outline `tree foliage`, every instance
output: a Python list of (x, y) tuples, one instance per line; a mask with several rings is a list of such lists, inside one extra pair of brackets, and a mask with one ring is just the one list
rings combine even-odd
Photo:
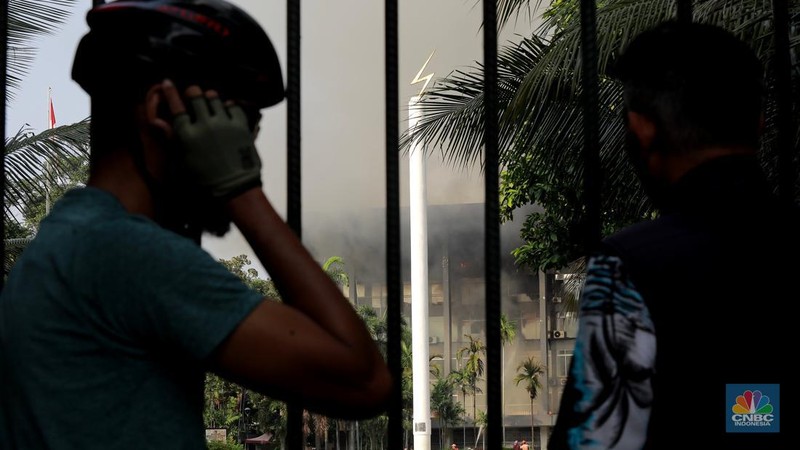
[(540, 364), (531, 356), (524, 360), (517, 368), (517, 374), (514, 379), (516, 385), (523, 384), (525, 389), (528, 393), (530, 398), (531, 416), (531, 437), (534, 433), (533, 426), (533, 416), (534, 414), (533, 403), (542, 387), (538, 376), (544, 375), (544, 367)]
[(242, 254), (228, 259), (221, 259), (218, 261), (232, 273), (241, 279), (247, 286), (263, 295), (264, 297), (276, 300), (280, 300), (280, 295), (272, 280), (268, 280), (260, 278), (257, 270), (249, 265), (253, 264), (246, 255)]
[(500, 326), (501, 342), (503, 346), (514, 341), (517, 332), (515, 327), (517, 326), (515, 322), (511, 321), (505, 313), (501, 313), (500, 322)]
[[(228, 436), (239, 436), (239, 432), (254, 434), (272, 433), (277, 444), (283, 443), (286, 437), (287, 411), (285, 403), (255, 392), (247, 390), (212, 373), (208, 373), (206, 379), (204, 416), (206, 427), (220, 427), (228, 429)], [(267, 298), (280, 301), (280, 294), (272, 280), (261, 278), (247, 255), (240, 255), (227, 259), (220, 259), (220, 263), (247, 285)], [(318, 446), (327, 441), (330, 433), (334, 433), (338, 440), (338, 432), (353, 428), (354, 423), (336, 420), (317, 414), (304, 412), (304, 434), (312, 436)], [(386, 334), (387, 330), (385, 317), (379, 317), (372, 307), (363, 305), (355, 309), (384, 356), (386, 351)], [(381, 445), (385, 437), (387, 416), (380, 416), (369, 420), (359, 422), (359, 431), (366, 440)], [(341, 257), (334, 256), (327, 259), (322, 265), (323, 270), (340, 286), (347, 286), (349, 282), (345, 268), (345, 263)], [(404, 391), (408, 396), (408, 404), (410, 404), (410, 365), (409, 367), (409, 382), (404, 381)], [(410, 346), (410, 332), (404, 324), (403, 339)], [(249, 407), (250, 415), (242, 414)], [(408, 426), (410, 430), (410, 415)]]
[[(37, 209), (43, 211), (44, 199), (48, 190), (52, 202), (70, 186), (86, 181), (85, 172), (75, 175), (88, 163), (89, 141), (89, 119), (74, 124), (62, 126), (36, 134), (27, 123), (12, 136), (4, 139), (4, 156), (6, 184), (4, 193), (4, 214), (6, 253), (4, 257), (4, 269), (7, 273), (34, 233), (44, 213), (33, 213)], [(55, 33), (65, 22), (79, 1), (75, 0), (10, 0), (8, 6), (7, 60), (7, 85), (4, 94), (7, 102), (11, 102), (35, 60), (37, 39)]]
[(7, 274), (16, 260), (35, 234), (47, 211), (47, 203), (51, 206), (68, 190), (85, 184), (88, 178), (88, 157), (89, 123), (87, 119), (76, 124), (59, 127), (36, 134), (27, 125), (5, 141), (6, 184), (4, 210), (6, 254), (4, 256), (4, 267)]
[(453, 397), (456, 387), (453, 377), (437, 377), (431, 388), (431, 395), (430, 402), (431, 412), (434, 418), (438, 419), (441, 427), (441, 434), (444, 436), (449, 436), (449, 431), (453, 425), (459, 421), (465, 413), (464, 409)]
[[(513, 252), (518, 264), (534, 269), (561, 268), (584, 253), (580, 244), (585, 228), (582, 184), (583, 176), (583, 122), (580, 79), (580, 27), (579, 0), (558, 0), (550, 3), (543, 13), (543, 24), (519, 42), (506, 44), (498, 54), (499, 142), (501, 168), (501, 213), (507, 221), (518, 207), (534, 203), (544, 208), (527, 216), (521, 231), (524, 244)], [(621, 119), (621, 86), (606, 73), (622, 50), (635, 34), (675, 16), (675, 0), (605, 0), (597, 3), (597, 42), (600, 76), (599, 101), (602, 192), (600, 205), (602, 234), (607, 235), (626, 225), (654, 216), (654, 208), (646, 198), (624, 156), (624, 131)], [(404, 133), (401, 141), (404, 149), (409, 147), (412, 135), (426, 143), (426, 148), (440, 150), (446, 160), (455, 165), (472, 165), (483, 160), (483, 66), (476, 62), (471, 68), (456, 71), (436, 82), (419, 103), (422, 117), (415, 128)], [(768, 68), (768, 87), (774, 89), (772, 7), (771, 0), (706, 0), (694, 2), (694, 20), (723, 26), (749, 43)], [(772, 177), (776, 177), (775, 118), (775, 96), (772, 90), (766, 106), (766, 129), (762, 147), (763, 163)], [(800, 87), (800, 2), (790, 2), (792, 67), (792, 82), (796, 93)], [(522, 11), (539, 6), (539, 1), (507, 0), (498, 5), (501, 25)], [(795, 107), (794, 128), (800, 130), (797, 111)], [(795, 139), (795, 149), (800, 141), (799, 134)]]
[(84, 0), (9, 0), (8, 5), (7, 66), (7, 88), (4, 94), (7, 102), (12, 100), (20, 84), (27, 74), (33, 63), (37, 52), (35, 41), (43, 36), (55, 34), (66, 21), (76, 5), (81, 4), (89, 6)]
[(467, 345), (457, 351), (457, 359), (464, 360), (464, 364), (460, 374), (469, 387), (469, 391), (473, 398), (473, 420), (476, 420), (476, 395), (482, 391), (477, 384), (482, 378), (485, 371), (485, 366), (486, 346), (480, 339), (467, 334), (464, 335), (469, 339)]

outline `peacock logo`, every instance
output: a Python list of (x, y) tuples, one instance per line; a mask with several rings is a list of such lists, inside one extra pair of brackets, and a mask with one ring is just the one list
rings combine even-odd
[(780, 397), (779, 384), (755, 384), (751, 385), (733, 384), (727, 384), (726, 389), (727, 404), (730, 412), (727, 419), (726, 432), (743, 433), (772, 433), (779, 432), (780, 427), (779, 414), (779, 401)]
[(735, 414), (771, 414), (773, 411), (773, 407), (770, 403), (770, 399), (759, 390), (752, 391), (747, 390), (741, 395), (737, 396), (736, 401), (732, 408), (732, 412)]

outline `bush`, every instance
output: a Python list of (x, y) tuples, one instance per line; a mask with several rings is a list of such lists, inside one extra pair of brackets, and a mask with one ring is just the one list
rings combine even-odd
[(209, 441), (207, 441), (207, 450), (243, 450), (243, 446), (239, 444), (233, 442)]

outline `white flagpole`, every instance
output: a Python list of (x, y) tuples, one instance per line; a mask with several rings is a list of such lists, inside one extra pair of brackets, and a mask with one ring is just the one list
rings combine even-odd
[[(50, 186), (50, 163), (49, 158), (45, 155), (45, 165), (44, 163), (45, 177), (46, 215), (49, 214), (51, 205), (50, 194), (51, 187)], [(52, 89), (48, 88), (47, 118), (47, 126), (48, 130), (53, 128), (52, 114), (52, 95), (51, 93)]]

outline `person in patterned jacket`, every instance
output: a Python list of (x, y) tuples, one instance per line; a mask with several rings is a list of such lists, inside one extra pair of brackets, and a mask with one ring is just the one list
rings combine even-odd
[[(693, 448), (741, 448), (780, 449), (784, 438), (780, 425), (779, 399), (791, 395), (781, 343), (787, 342), (791, 317), (778, 311), (787, 288), (778, 280), (794, 280), (800, 272), (800, 214), (796, 205), (778, 199), (758, 158), (764, 119), (764, 68), (752, 50), (731, 33), (712, 25), (665, 22), (635, 37), (615, 64), (614, 75), (622, 82), (628, 156), (648, 196), (659, 211), (659, 217), (630, 227), (604, 239), (600, 250), (588, 259), (585, 285), (580, 299), (579, 328), (572, 364), (549, 449), (620, 449)], [(762, 421), (744, 421), (749, 403), (757, 389)]]

